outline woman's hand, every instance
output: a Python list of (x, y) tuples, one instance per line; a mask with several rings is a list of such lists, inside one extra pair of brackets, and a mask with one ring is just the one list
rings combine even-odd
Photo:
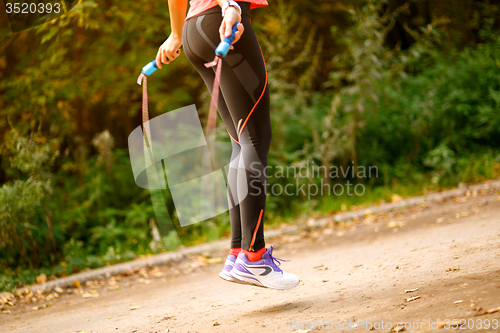
[[(240, 22), (237, 27), (238, 31), (235, 34), (234, 40), (232, 44), (236, 43), (240, 38), (244, 31), (244, 27), (241, 21), (241, 16), (239, 12), (236, 8), (232, 7), (227, 7), (225, 11), (223, 20), (219, 29), (220, 37), (221, 41), (223, 41), (225, 37), (229, 37), (232, 32), (232, 28), (236, 22)], [(234, 48), (231, 46), (231, 50)]]
[(168, 64), (180, 55), (180, 48), (182, 44), (182, 37), (172, 34), (171, 34), (165, 42), (161, 45), (159, 49), (156, 57), (156, 61), (158, 68), (162, 69), (162, 63)]

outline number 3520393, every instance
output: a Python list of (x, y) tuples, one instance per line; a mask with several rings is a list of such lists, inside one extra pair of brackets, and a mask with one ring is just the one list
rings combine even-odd
[(6, 12), (9, 14), (13, 13), (18, 14), (46, 14), (55, 13), (57, 14), (61, 12), (61, 3), (50, 4), (52, 3), (5, 3), (6, 8)]

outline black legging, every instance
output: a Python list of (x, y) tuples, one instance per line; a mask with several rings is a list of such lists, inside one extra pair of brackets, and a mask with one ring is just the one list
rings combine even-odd
[[(266, 69), (261, 50), (250, 22), (250, 3), (238, 2), (242, 9), (242, 20), (245, 30), (239, 41), (234, 44), (234, 50), (230, 50), (227, 56), (223, 58), (218, 109), (220, 115), (232, 140), (232, 152), (228, 175), (228, 191), (229, 211), (232, 231), (231, 248), (241, 248), (248, 251), (257, 251), (265, 247), (263, 227), (266, 199), (266, 188), (267, 176), (265, 172), (272, 133), (270, 119), (270, 104)], [(186, 56), (202, 77), (206, 85), (211, 93), (215, 75), (215, 68), (205, 68), (204, 64), (213, 60), (215, 55), (214, 51), (220, 41), (219, 30), (222, 20), (220, 7), (216, 6), (186, 21), (183, 30), (183, 43)]]

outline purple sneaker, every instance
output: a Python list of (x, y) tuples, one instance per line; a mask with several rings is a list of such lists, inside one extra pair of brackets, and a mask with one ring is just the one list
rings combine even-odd
[(219, 273), (219, 277), (225, 280), (233, 282), (235, 280), (230, 274), (230, 272), (233, 268), (235, 264), (236, 258), (236, 256), (231, 254), (229, 254), (225, 262), (223, 270)]
[(247, 257), (243, 252), (240, 252), (230, 273), (232, 277), (238, 280), (259, 286), (282, 290), (291, 289), (299, 284), (300, 280), (296, 275), (284, 272), (278, 267), (283, 259), (279, 259), (272, 256), (273, 246), (272, 246), (262, 255), (262, 259), (256, 262), (250, 262)]
[(219, 273), (219, 277), (227, 281), (242, 284), (248, 284), (247, 282), (238, 280), (234, 278), (234, 277), (230, 275), (231, 270), (234, 268), (235, 262), (237, 259), (235, 255), (229, 254), (225, 262), (223, 270)]

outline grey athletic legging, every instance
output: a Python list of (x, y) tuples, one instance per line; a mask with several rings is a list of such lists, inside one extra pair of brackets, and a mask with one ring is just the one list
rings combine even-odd
[[(231, 207), (229, 211), (232, 231), (231, 248), (240, 248), (250, 251), (257, 251), (265, 247), (263, 227), (266, 201), (266, 186), (267, 182), (266, 167), (272, 132), (270, 121), (270, 103), (265, 64), (261, 50), (250, 22), (250, 3), (239, 2), (242, 9), (242, 20), (245, 30), (240, 39), (223, 59), (218, 107), (218, 111), (232, 140), (232, 152), (228, 175), (228, 198)], [(204, 64), (213, 60), (215, 48), (220, 41), (219, 30), (222, 20), (220, 7), (217, 6), (186, 20), (183, 30), (183, 43), (186, 56), (200, 74), (211, 93), (215, 75), (215, 68), (205, 68)]]

